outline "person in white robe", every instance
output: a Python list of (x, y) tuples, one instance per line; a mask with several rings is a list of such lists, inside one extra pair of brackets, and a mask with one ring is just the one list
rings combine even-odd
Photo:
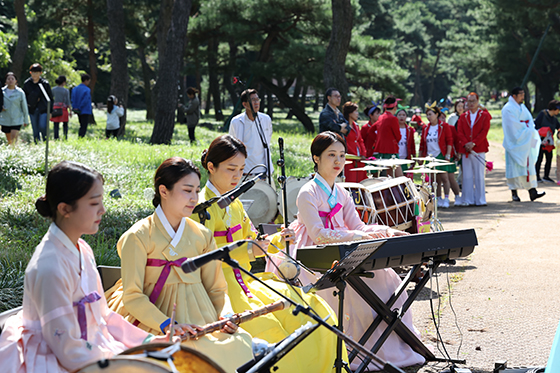
[(505, 150), (506, 164), (506, 174), (507, 184), (512, 194), (512, 199), (515, 203), (520, 201), (517, 191), (519, 189), (528, 189), (531, 202), (545, 195), (545, 191), (540, 193), (536, 190), (537, 182), (535, 164), (538, 157), (540, 144), (540, 138), (535, 126), (531, 114), (527, 108), (523, 103), (525, 94), (522, 88), (517, 87), (512, 90), (507, 102), (502, 109), (502, 127), (504, 135), (503, 146)]

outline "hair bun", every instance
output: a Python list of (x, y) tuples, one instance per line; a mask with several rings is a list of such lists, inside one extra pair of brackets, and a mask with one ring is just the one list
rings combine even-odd
[(45, 196), (42, 196), (37, 199), (35, 204), (36, 208), (36, 209), (40, 215), (44, 217), (48, 217), (52, 218), (53, 214)]
[(201, 159), (201, 163), (203, 167), (207, 170), (207, 160), (206, 160), (208, 152), (208, 149), (205, 149), (202, 153)]

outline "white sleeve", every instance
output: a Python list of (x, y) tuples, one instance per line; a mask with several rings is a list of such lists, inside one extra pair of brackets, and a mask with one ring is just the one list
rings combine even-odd
[(230, 122), (229, 134), (243, 142), (243, 138), (242, 134), (243, 134), (241, 121), (237, 118), (235, 118)]
[(71, 372), (91, 362), (113, 356), (110, 351), (104, 350), (81, 339), (81, 333), (76, 310), (73, 306), (73, 299), (74, 287), (69, 274), (70, 270), (63, 265), (45, 265), (40, 270), (27, 278), (29, 284), (28, 288), (34, 301), (37, 312), (40, 318), (43, 337), (63, 367)]

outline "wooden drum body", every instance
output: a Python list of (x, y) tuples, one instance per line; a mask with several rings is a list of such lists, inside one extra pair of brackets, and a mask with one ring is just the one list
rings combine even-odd
[(359, 183), (348, 183), (336, 183), (350, 192), (360, 218), (364, 223), (369, 224), (373, 221), (375, 213), (375, 209), (371, 195), (367, 188), (363, 185)]
[(367, 188), (371, 196), (376, 213), (371, 223), (375, 223), (388, 226), (400, 230), (406, 230), (415, 226), (415, 205), (419, 204), (421, 199), (412, 180), (406, 177), (397, 177), (399, 178), (389, 179), (381, 183), (370, 185)]

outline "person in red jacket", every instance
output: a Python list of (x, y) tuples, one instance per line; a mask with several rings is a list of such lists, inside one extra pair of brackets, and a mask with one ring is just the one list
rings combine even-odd
[[(400, 141), (401, 137), (399, 124), (395, 114), (397, 110), (397, 105), (399, 100), (392, 96), (390, 96), (385, 99), (383, 106), (385, 110), (383, 114), (379, 118), (377, 126), (377, 139), (374, 147), (376, 152), (379, 154), (377, 158), (385, 159), (398, 158), (398, 142)], [(395, 177), (404, 176), (401, 168), (397, 166), (394, 176), (392, 169), (387, 169), (387, 175)]]
[(462, 161), (463, 180), (462, 184), (463, 198), (463, 203), (470, 205), (482, 206), (486, 206), (485, 187), (485, 180), (484, 182), (486, 163), (485, 157), (489, 147), (487, 136), (490, 126), (491, 115), (488, 111), (479, 107), (479, 97), (474, 91), (467, 96), (467, 102), (468, 110), (460, 116), (457, 125), (457, 132), (459, 140), (459, 151), (463, 154)]
[(415, 114), (412, 116), (411, 121), (410, 120), (412, 126), (415, 128), (416, 132), (420, 133), (424, 125), (424, 123), (420, 115), (422, 111), (420, 108), (416, 108), (415, 110)]
[[(344, 117), (348, 122), (348, 126), (349, 130), (346, 137), (347, 153), (363, 157), (365, 157), (366, 149), (361, 134), (360, 130), (356, 122), (359, 114), (358, 109), (358, 105), (349, 101), (344, 104), (342, 110)], [(354, 182), (358, 183), (367, 178), (367, 171), (351, 171), (351, 169), (366, 166), (359, 161), (355, 160), (350, 164), (345, 165), (344, 172), (346, 182)]]
[(377, 128), (376, 124), (381, 114), (381, 109), (379, 105), (375, 104), (367, 106), (363, 112), (369, 119), (368, 123), (362, 126), (361, 130), (361, 134), (366, 150), (366, 157), (371, 157), (374, 153), (374, 146), (376, 141), (377, 135)]
[[(419, 150), (421, 157), (431, 156), (440, 159), (449, 161), (452, 155), (453, 139), (448, 124), (440, 120), (441, 111), (437, 106), (433, 105), (426, 108), (426, 115), (429, 123), (423, 127)], [(437, 187), (437, 196), (441, 199), (441, 186), (443, 185), (445, 198), (438, 200), (438, 207), (449, 208), (449, 193), (450, 187), (448, 173), (451, 169), (450, 166), (439, 166), (435, 169), (446, 171), (446, 173), (441, 173), (436, 175)]]
[[(415, 129), (408, 125), (406, 121), (407, 117), (407, 107), (403, 107), (399, 104), (396, 116), (399, 122), (399, 127), (401, 135), (401, 138), (398, 144), (399, 148), (399, 159), (411, 159), (412, 157), (416, 157), (415, 139), (414, 138)], [(405, 171), (414, 167), (414, 163), (407, 165), (402, 165), (401, 168), (404, 172)], [(412, 177), (413, 173), (408, 175)]]

